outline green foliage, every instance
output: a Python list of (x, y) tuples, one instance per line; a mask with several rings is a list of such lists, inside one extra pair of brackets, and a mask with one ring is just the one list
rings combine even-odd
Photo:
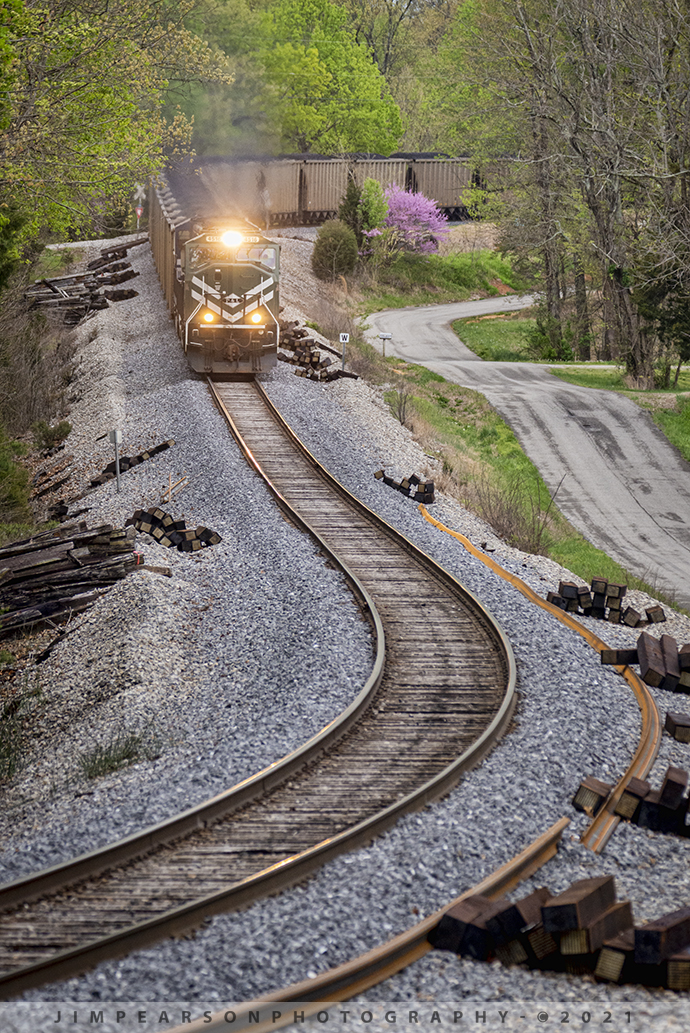
[(360, 200), (361, 222), (363, 231), (369, 231), (382, 226), (387, 215), (389, 207), (382, 185), (376, 180), (372, 178), (366, 178), (362, 186)]
[(677, 410), (657, 409), (652, 411), (652, 415), (656, 423), (661, 427), (668, 438), (686, 460), (690, 462), (690, 399), (686, 398), (679, 402)]
[(24, 447), (20, 443), (10, 440), (0, 426), (0, 521), (5, 522), (28, 519), (30, 515), (28, 472), (15, 461), (24, 451)]
[(276, 0), (272, 4), (255, 6), (250, 0), (224, 0), (205, 17), (204, 30), (206, 37), (232, 59), (235, 73), (235, 86), (189, 91), (183, 102), (187, 112), (195, 121), (194, 143), (200, 153), (254, 153), (287, 151), (333, 153), (364, 151), (388, 153), (396, 147), (403, 127), (398, 108), (367, 47), (357, 41), (348, 26), (346, 12), (330, 0)]
[(543, 310), (539, 310), (533, 323), (524, 329), (526, 351), (530, 357), (538, 361), (572, 361), (574, 357), (571, 343), (572, 333), (567, 329), (563, 331), (560, 321), (551, 317)]
[(5, 1), (0, 32), (0, 97), (0, 145), (3, 160), (0, 175), (0, 196), (6, 206), (5, 219), (13, 212), (24, 221), (19, 242), (34, 238), (43, 226), (62, 236), (87, 231), (94, 221), (122, 202), (130, 202), (132, 185), (160, 166), (165, 145), (175, 146), (169, 132), (184, 140), (185, 126), (166, 124), (160, 113), (162, 92), (174, 79), (224, 77), (205, 44), (181, 26), (193, 0), (183, 0), (179, 5), (163, 0), (141, 5), (135, 0), (121, 0), (116, 4), (85, 3), (75, 6), (72, 0), (35, 0), (27, 5)]
[(25, 216), (15, 209), (7, 207), (4, 211), (0, 211), (0, 290), (5, 288), (12, 274), (16, 269), (21, 259), (21, 251), (18, 238), (20, 231), (24, 225), (26, 220)]
[(384, 194), (383, 188), (375, 179), (367, 178), (360, 189), (353, 177), (349, 176), (345, 195), (340, 204), (337, 217), (354, 231), (358, 245), (361, 249), (365, 233), (382, 225), (388, 211), (388, 204)]
[(33, 424), (32, 430), (36, 447), (45, 450), (51, 449), (60, 443), (68, 436), (72, 429), (71, 425), (68, 421), (64, 420), (52, 426), (42, 420)]
[(323, 224), (319, 231), (312, 254), (312, 268), (316, 276), (324, 280), (332, 280), (341, 275), (346, 275), (353, 270), (358, 258), (358, 252), (356, 236), (351, 228), (338, 220), (330, 220)]
[(346, 192), (341, 201), (338, 211), (338, 219), (352, 230), (356, 237), (358, 245), (361, 246), (362, 240), (362, 231), (361, 190), (358, 186), (353, 176), (349, 175), (347, 184)]

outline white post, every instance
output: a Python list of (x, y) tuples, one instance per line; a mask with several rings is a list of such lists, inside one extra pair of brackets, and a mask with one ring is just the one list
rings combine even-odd
[(349, 333), (340, 333), (339, 338), (342, 348), (342, 369), (345, 370), (345, 359), (346, 345), (349, 341)]
[(119, 456), (119, 446), (122, 442), (122, 430), (114, 429), (109, 432), (109, 440), (114, 444), (115, 452), (115, 462), (116, 474), (117, 492), (120, 493), (121, 487), (120, 473)]

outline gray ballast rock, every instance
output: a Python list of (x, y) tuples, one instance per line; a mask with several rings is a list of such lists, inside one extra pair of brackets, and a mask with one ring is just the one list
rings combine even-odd
[[(323, 971), (401, 932), (483, 878), (566, 813), (572, 818), (558, 855), (528, 885), (547, 884), (556, 893), (577, 879), (608, 873), (615, 874), (620, 896), (632, 899), (637, 921), (675, 908), (685, 893), (689, 842), (648, 835), (645, 830), (621, 825), (602, 858), (583, 849), (577, 840), (587, 821), (570, 807), (571, 796), (585, 773), (613, 782), (626, 769), (638, 742), (640, 714), (629, 687), (614, 672), (600, 665), (598, 654), (550, 614), (535, 607), (450, 538), (423, 521), (415, 504), (375, 482), (372, 472), (384, 465), (401, 474), (428, 464), (432, 478), (436, 467), (388, 412), (380, 393), (360, 382), (340, 381), (326, 387), (299, 379), (281, 365), (264, 380), (267, 390), (307, 445), (347, 487), (453, 573), (480, 598), (501, 623), (517, 655), (519, 699), (513, 730), (444, 800), (404, 818), (371, 845), (329, 863), (309, 882), (237, 914), (213, 918), (191, 939), (168, 942), (118, 961), (105, 963), (83, 977), (27, 993), (25, 1000), (247, 1000)], [(360, 1000), (634, 1001), (648, 1007), (654, 996), (644, 989), (590, 984), (568, 977), (481, 964), (438, 953), (363, 996)], [(481, 521), (450, 499), (436, 504), (434, 513), (476, 543), (485, 540), (497, 548), (493, 556), (542, 594), (570, 575), (554, 562), (510, 549)], [(610, 629), (612, 644), (628, 645), (625, 629)], [(663, 742), (661, 767), (681, 744)], [(688, 640), (687, 632), (672, 631), (679, 639)]]
[[(146, 564), (171, 567), (172, 578), (136, 571), (100, 600), (35, 674), (42, 693), (34, 705), (35, 731), (26, 767), (3, 789), (1, 876), (3, 882), (99, 846), (161, 820), (226, 789), (298, 747), (346, 707), (367, 679), (373, 662), (370, 630), (341, 574), (327, 567), (312, 541), (284, 520), (260, 479), (248, 468), (209, 399), (207, 385), (189, 372), (165, 312), (149, 254), (134, 255), (143, 289), (139, 298), (98, 314), (82, 327), (77, 383), (83, 401), (72, 405), (69, 448), (85, 471), (101, 469), (112, 457), (112, 445), (95, 440), (113, 426), (123, 430), (123, 447), (133, 453), (162, 438), (177, 441), (170, 450), (124, 473), (119, 496), (113, 480), (91, 492), (79, 505), (90, 505), (89, 523), (122, 523), (137, 508), (159, 503), (162, 491), (186, 473), (190, 484), (166, 507), (193, 525), (213, 526), (224, 541), (193, 556), (172, 552), (140, 534), (135, 545)], [(123, 733), (143, 737), (140, 762), (92, 782), (81, 773), (82, 756)]]

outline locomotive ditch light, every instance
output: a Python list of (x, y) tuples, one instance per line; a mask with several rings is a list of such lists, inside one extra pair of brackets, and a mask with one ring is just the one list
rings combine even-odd
[(213, 313), (209, 312), (205, 312), (203, 317), (204, 321), (208, 323), (210, 323), (214, 321), (214, 317)]
[(257, 310), (250, 316), (251, 321), (256, 324), (262, 323), (263, 317), (262, 312)]
[(231, 248), (238, 247), (243, 241), (243, 236), (239, 231), (230, 230), (222, 234), (221, 239), (222, 243), (227, 247)]

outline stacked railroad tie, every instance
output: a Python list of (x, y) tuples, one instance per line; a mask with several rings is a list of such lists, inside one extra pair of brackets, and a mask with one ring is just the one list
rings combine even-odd
[(310, 336), (306, 328), (300, 328), (297, 321), (281, 323), (280, 346), (287, 354), (278, 352), (278, 358), (282, 361), (296, 366), (295, 375), (312, 380), (327, 382), (342, 378), (359, 379), (357, 374), (348, 372), (333, 366), (333, 359), (328, 356), (321, 357), (321, 349), (326, 346), (317, 346), (316, 341)]
[(90, 529), (82, 522), (62, 526), (24, 540), (15, 542), (0, 548), (0, 610), (4, 611), (0, 617), (0, 637), (45, 620), (55, 621), (86, 609), (106, 590), (137, 568), (134, 553), (134, 530), (119, 529), (107, 524)]
[[(170, 439), (157, 445), (134, 456), (122, 456), (119, 458), (120, 474), (124, 473), (130, 469), (160, 454), (176, 444), (174, 439)], [(116, 478), (116, 464), (114, 460), (106, 466), (100, 474), (90, 480), (90, 487), (96, 487), (108, 481)]]
[(88, 263), (87, 272), (50, 278), (42, 278), (24, 291), (24, 297), (30, 304), (30, 308), (55, 309), (64, 313), (62, 321), (73, 326), (91, 312), (109, 307), (109, 302), (123, 301), (138, 296), (138, 291), (131, 289), (100, 290), (104, 287), (113, 287), (138, 276), (127, 259), (127, 252), (130, 248), (146, 242), (149, 237), (142, 237), (125, 245), (102, 249), (100, 258)]
[(374, 472), (375, 479), (382, 480), (384, 484), (421, 503), (430, 504), (435, 501), (435, 486), (433, 481), (424, 481), (414, 473), (398, 482), (385, 474), (385, 469)]
[(138, 530), (150, 535), (160, 544), (169, 548), (176, 548), (182, 552), (195, 552), (219, 543), (223, 540), (219, 534), (203, 526), (199, 526), (194, 529), (187, 529), (184, 518), (176, 519), (158, 507), (152, 507), (146, 511), (139, 509), (124, 523), (126, 527), (132, 526)]
[[(686, 825), (686, 817), (690, 802), (686, 794), (689, 779), (687, 770), (670, 765), (667, 770), (659, 790), (653, 790), (649, 782), (636, 778), (630, 779), (616, 805), (613, 813), (623, 819), (651, 831), (668, 833), (690, 838), (690, 826)], [(582, 781), (572, 801), (574, 808), (594, 817), (608, 798), (613, 787), (590, 776)], [(667, 714), (667, 727), (673, 724), (673, 714), (669, 723)]]
[(560, 581), (558, 592), (547, 592), (547, 601), (566, 611), (615, 623), (621, 623), (631, 627), (642, 627), (648, 624), (659, 623), (667, 620), (663, 608), (658, 605), (645, 609), (645, 617), (631, 606), (624, 606), (623, 601), (627, 591), (627, 586), (594, 577), (590, 587), (578, 585), (574, 582)]
[(600, 651), (601, 663), (605, 665), (639, 665), (641, 679), (648, 685), (668, 691), (690, 694), (690, 643), (679, 647), (676, 639), (665, 633), (658, 639), (646, 632), (641, 632), (638, 638), (636, 647), (632, 649), (604, 649)]
[(545, 886), (512, 903), (505, 896), (495, 901), (480, 895), (467, 897), (448, 911), (428, 937), (434, 947), (484, 961), (496, 959), (505, 965), (524, 965), (530, 968), (591, 975), (600, 981), (629, 982), (678, 990), (690, 989), (690, 908), (686, 907), (635, 928), (630, 901), (617, 901), (614, 876), (603, 876), (576, 881), (565, 892), (554, 896)]

